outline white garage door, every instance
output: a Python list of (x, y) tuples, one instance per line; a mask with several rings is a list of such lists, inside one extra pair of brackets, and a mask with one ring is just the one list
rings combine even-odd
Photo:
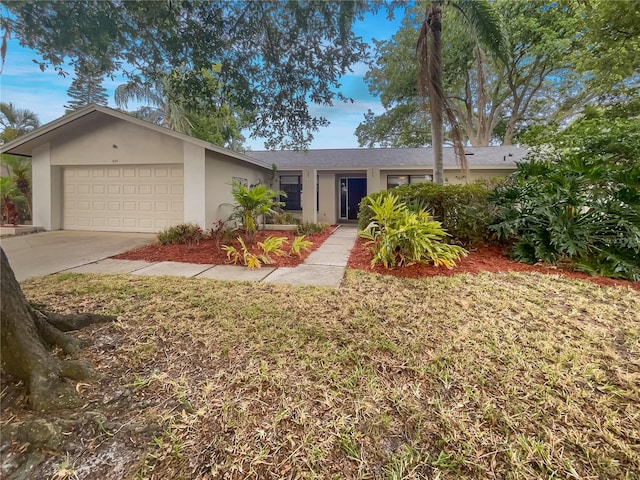
[(184, 192), (183, 167), (179, 165), (147, 165), (143, 166), (111, 166), (65, 167), (63, 171), (63, 229), (80, 230), (138, 232), (157, 232), (168, 226), (182, 223), (184, 216)]

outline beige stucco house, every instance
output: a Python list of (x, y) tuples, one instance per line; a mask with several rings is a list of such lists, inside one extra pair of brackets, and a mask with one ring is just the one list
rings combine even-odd
[[(358, 202), (364, 195), (403, 184), (431, 180), (432, 162), (430, 149), (358, 149), (254, 152), (238, 153), (138, 119), (109, 108), (91, 105), (52, 122), (3, 146), (0, 152), (32, 157), (33, 223), (47, 230), (69, 229), (76, 230), (156, 232), (168, 226), (184, 222), (195, 222), (208, 229), (216, 220), (228, 218), (233, 200), (230, 185), (234, 180), (251, 185), (271, 181), (273, 164), (277, 165), (276, 187), (287, 192), (286, 207), (306, 221), (333, 223), (356, 220)], [(504, 176), (515, 170), (515, 162), (523, 158), (527, 150), (515, 147), (466, 148), (471, 180)], [(451, 150), (445, 148), (445, 179), (450, 183), (464, 182)]]
[(56, 120), (3, 146), (0, 152), (32, 157), (33, 224), (48, 230), (68, 229), (75, 230), (157, 232), (168, 226), (184, 222), (195, 222), (206, 228), (211, 226), (215, 220), (229, 214), (229, 204), (233, 202), (230, 185), (235, 178), (251, 184), (262, 183), (271, 172), (270, 164), (158, 126), (109, 108), (92, 105)]

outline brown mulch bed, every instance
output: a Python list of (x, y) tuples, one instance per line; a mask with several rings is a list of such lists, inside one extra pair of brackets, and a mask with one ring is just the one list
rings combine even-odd
[[(240, 251), (240, 246), (236, 234), (231, 242), (218, 241), (207, 238), (194, 245), (164, 245), (156, 244), (146, 246), (117, 255), (111, 258), (130, 260), (143, 260), (149, 262), (169, 261), (189, 263), (221, 265), (230, 263), (226, 253), (221, 246), (226, 243), (232, 245)], [(272, 256), (273, 263), (269, 266), (278, 267), (294, 267), (298, 265), (323, 243), (330, 234), (335, 230), (336, 226), (331, 226), (322, 233), (318, 234), (306, 235), (305, 240), (313, 241), (313, 245), (299, 256), (289, 254), (281, 256)], [(295, 232), (285, 231), (259, 231), (252, 244), (245, 242), (249, 250), (257, 255), (260, 251), (257, 243), (270, 236), (287, 238), (288, 245), (283, 246), (283, 250), (288, 252), (293, 240), (297, 236)]]
[(571, 278), (586, 280), (604, 286), (627, 286), (640, 291), (640, 282), (635, 282), (590, 275), (586, 273), (564, 270), (554, 266), (543, 264), (530, 265), (510, 260), (501, 247), (493, 246), (485, 246), (469, 252), (469, 255), (456, 262), (456, 267), (450, 269), (422, 264), (416, 264), (394, 269), (386, 269), (381, 265), (371, 266), (372, 255), (369, 248), (365, 244), (365, 240), (359, 238), (351, 253), (348, 264), (349, 268), (357, 269), (380, 274), (409, 278), (416, 278), (434, 276), (450, 276), (463, 273), (475, 274), (482, 271), (489, 272), (536, 272), (548, 274), (559, 274)]

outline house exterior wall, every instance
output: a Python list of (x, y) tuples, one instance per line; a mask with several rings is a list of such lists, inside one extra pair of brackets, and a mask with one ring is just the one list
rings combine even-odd
[(32, 159), (32, 194), (33, 212), (32, 221), (33, 225), (41, 227), (47, 230), (57, 230), (61, 228), (62, 218), (62, 171), (61, 167), (51, 165), (51, 146), (48, 142), (34, 149)]
[(337, 183), (335, 171), (320, 171), (318, 174), (318, 183), (319, 199), (317, 217), (317, 221), (326, 224), (337, 224)]
[(120, 119), (109, 117), (97, 117), (89, 119), (78, 128), (57, 137), (51, 143), (51, 165), (58, 165), (155, 164), (175, 164), (182, 163), (183, 155), (183, 141)]
[(207, 221), (206, 212), (206, 197), (208, 189), (208, 184), (206, 174), (206, 153), (203, 147), (184, 142), (183, 146), (184, 164), (184, 223), (198, 223), (202, 228), (206, 228)]
[[(340, 177), (367, 177), (367, 194), (373, 193), (387, 189), (388, 175), (399, 176), (406, 175), (417, 176), (432, 175), (432, 169), (399, 169), (369, 168), (368, 169), (343, 171), (337, 170), (317, 170), (318, 186), (318, 206), (315, 221), (330, 224), (338, 223), (338, 183)], [(492, 179), (509, 175), (514, 169), (504, 168), (506, 169), (475, 169), (470, 171), (470, 181), (475, 181), (479, 179)], [(445, 184), (462, 184), (467, 182), (466, 178), (461, 174), (460, 169), (444, 169)], [(311, 216), (304, 217), (304, 206), (310, 201), (315, 205), (315, 197), (304, 195), (305, 188), (303, 191), (303, 211), (291, 211), (297, 218), (306, 219)], [(302, 175), (306, 170), (288, 170), (279, 172), (282, 175)], [(276, 184), (274, 188), (278, 189), (280, 185)]]
[(234, 199), (231, 193), (231, 185), (235, 177), (245, 179), (249, 186), (268, 181), (270, 170), (231, 158), (212, 151), (206, 151), (205, 162), (206, 197), (203, 203), (205, 208), (204, 223), (200, 226), (207, 229), (212, 227), (215, 221), (228, 219), (232, 212)]

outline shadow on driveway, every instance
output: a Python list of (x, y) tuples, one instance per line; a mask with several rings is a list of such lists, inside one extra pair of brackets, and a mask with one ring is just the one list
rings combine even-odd
[(4, 250), (15, 273), (18, 281), (59, 272), (93, 262), (145, 245), (156, 242), (156, 235), (148, 233), (125, 233), (72, 231), (63, 230), (11, 237), (0, 238), (0, 244)]

